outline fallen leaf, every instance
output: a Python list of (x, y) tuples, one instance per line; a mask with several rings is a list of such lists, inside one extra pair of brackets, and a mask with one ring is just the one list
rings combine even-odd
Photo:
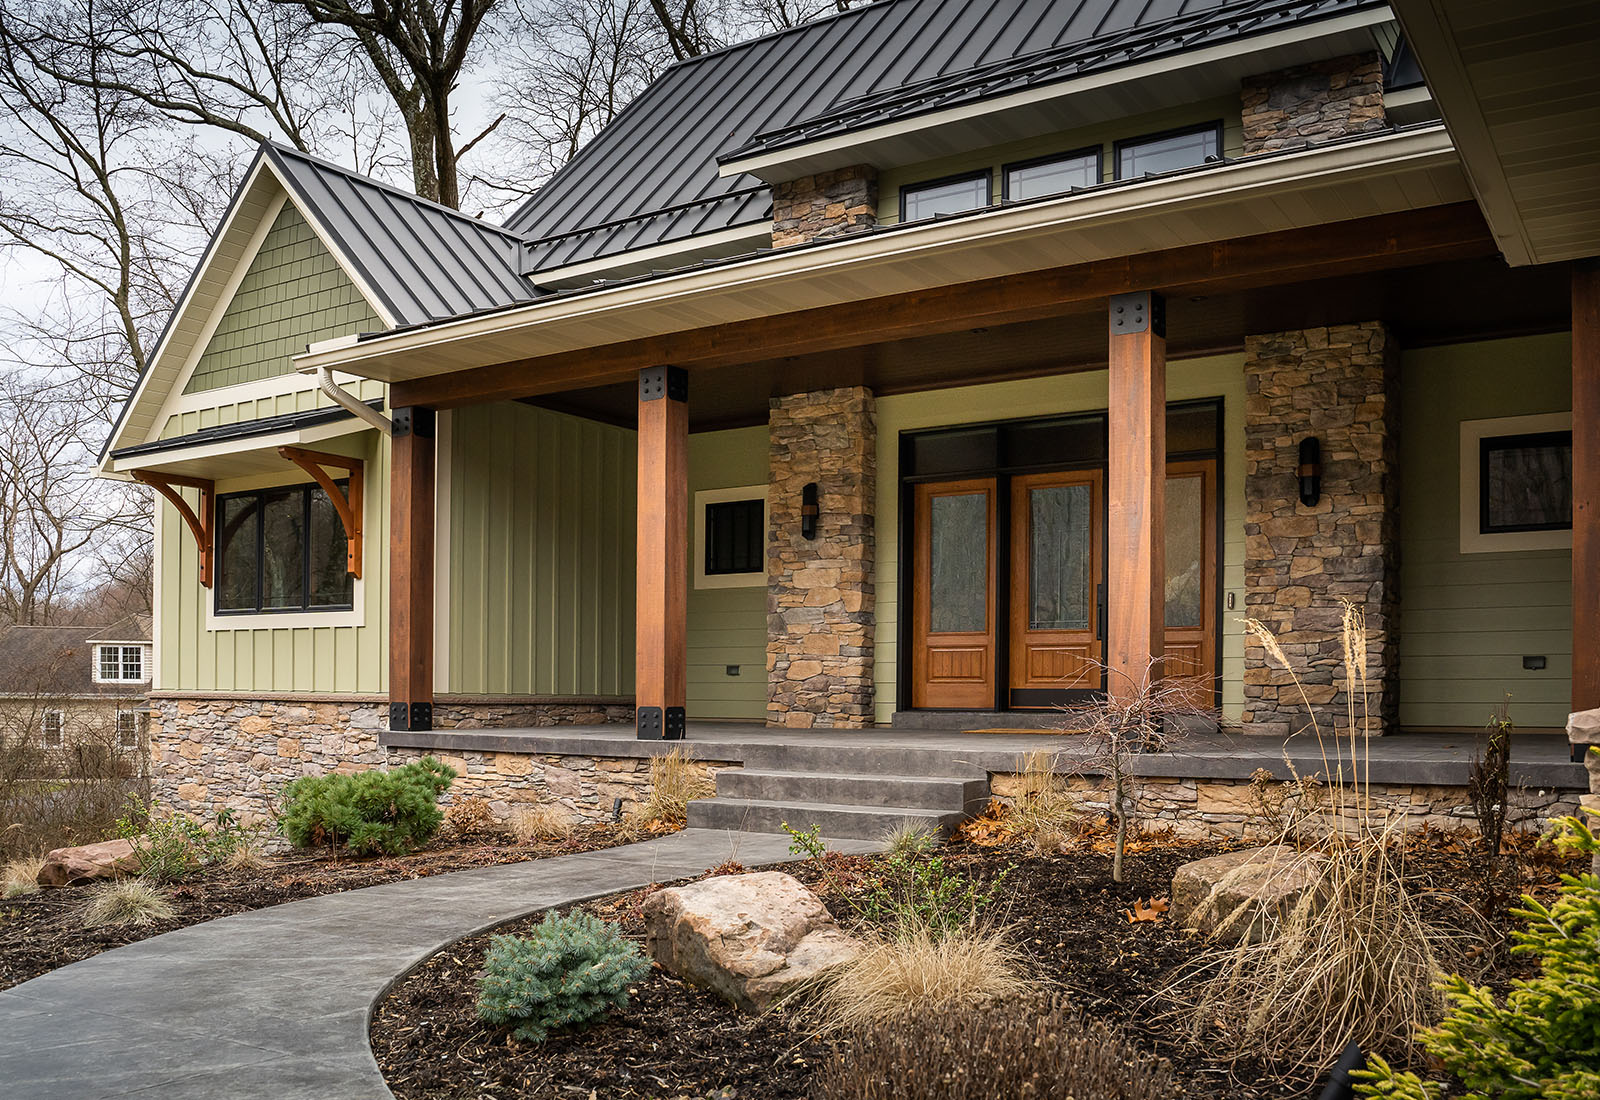
[(1136, 899), (1133, 908), (1123, 910), (1130, 923), (1149, 922), (1159, 921), (1169, 908), (1169, 901), (1165, 898), (1158, 898), (1153, 896), (1143, 901)]

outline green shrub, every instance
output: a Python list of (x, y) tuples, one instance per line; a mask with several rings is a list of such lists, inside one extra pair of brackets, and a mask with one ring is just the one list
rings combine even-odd
[[(1513, 931), (1514, 953), (1536, 955), (1541, 969), (1537, 978), (1515, 980), (1503, 1006), (1496, 1003), (1492, 992), (1455, 975), (1446, 980), (1445, 991), (1453, 1006), (1441, 1024), (1418, 1035), (1423, 1048), (1466, 1085), (1468, 1099), (1490, 1097), (1503, 1100), (1591, 1100), (1600, 1095), (1600, 877), (1590, 874), (1563, 876), (1559, 897), (1549, 908), (1524, 895), (1524, 908), (1512, 912), (1528, 922), (1527, 929)], [(1370, 1069), (1356, 1073), (1360, 1096), (1428, 1100), (1443, 1093), (1412, 1073), (1399, 1073), (1380, 1059), (1374, 1059)], [(1569, 817), (1559, 825), (1556, 842), (1561, 848), (1595, 855), (1600, 844), (1586, 823)]]
[(431, 756), (391, 770), (304, 777), (288, 784), (284, 791), (285, 806), (279, 823), (285, 835), (296, 847), (344, 846), (357, 855), (377, 854), (400, 855), (427, 841), (436, 833), (444, 817), (437, 801), (458, 773)]
[(135, 803), (135, 808), (115, 822), (118, 836), (131, 840), (140, 858), (140, 875), (149, 880), (163, 883), (177, 881), (209, 865), (226, 860), (235, 853), (249, 846), (250, 836), (227, 808), (219, 810), (215, 827), (208, 830), (196, 821), (179, 814), (160, 815), (154, 802), (148, 805)]
[(514, 1026), (513, 1037), (540, 1042), (554, 1029), (582, 1025), (627, 1004), (627, 987), (647, 973), (650, 965), (634, 943), (621, 936), (619, 927), (579, 911), (565, 917), (549, 914), (530, 936), (497, 935), (490, 940), (478, 1001), (478, 1016), (491, 1024)]
[(862, 914), (870, 921), (890, 926), (901, 934), (925, 929), (937, 939), (977, 924), (999, 898), (1010, 869), (1001, 872), (984, 888), (965, 873), (948, 868), (942, 857), (919, 859), (901, 854), (891, 854), (882, 861), (879, 875), (866, 896)]

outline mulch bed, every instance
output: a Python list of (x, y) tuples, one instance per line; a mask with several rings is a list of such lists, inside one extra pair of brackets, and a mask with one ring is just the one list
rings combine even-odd
[(208, 868), (164, 889), (178, 914), (171, 919), (141, 927), (84, 928), (80, 915), (91, 887), (62, 887), (0, 900), (0, 990), (111, 949), (169, 931), (226, 916), (311, 897), (477, 867), (598, 850), (639, 838), (620, 834), (613, 825), (577, 826), (569, 837), (559, 840), (518, 842), (493, 838), (441, 838), (406, 856), (363, 859), (304, 853), (267, 857), (259, 868)]
[[(378, 1008), (372, 1027), (373, 1048), (391, 1089), (402, 1100), (495, 1100), (499, 1098), (620, 1100), (706, 1097), (769, 1100), (810, 1097), (812, 1073), (830, 1057), (849, 1053), (778, 1013), (752, 1019), (715, 997), (654, 968), (635, 988), (628, 1007), (585, 1031), (555, 1036), (542, 1043), (519, 1042), (475, 1019), (477, 977), (488, 935), (460, 941), (433, 957), (396, 985)], [(1169, 1057), (1189, 1097), (1237, 1100), (1316, 1096), (1321, 1083), (1283, 1080), (1254, 1065), (1222, 1066), (1186, 1034), (1185, 1009), (1167, 994), (1176, 975), (1199, 959), (1206, 945), (1167, 921), (1131, 923), (1125, 913), (1138, 899), (1165, 895), (1178, 864), (1228, 849), (1228, 845), (1156, 841), (1129, 857), (1127, 883), (1113, 884), (1104, 842), (1050, 858), (957, 842), (943, 848), (945, 858), (985, 880), (1012, 866), (1005, 890), (1014, 935), (1033, 954), (1040, 976), (1087, 1014), (1118, 1023), (1138, 1045)], [(1412, 873), (1421, 889), (1448, 888), (1465, 897), (1473, 887), (1474, 859), (1465, 843), (1424, 833), (1413, 842)], [(648, 889), (583, 905), (642, 939), (638, 909)], [(1523, 861), (1523, 889), (1552, 896), (1559, 870), (1572, 868), (1546, 855)], [(1484, 951), (1475, 966), (1497, 986), (1532, 967), (1499, 949)], [(1458, 904), (1440, 902), (1436, 920), (1471, 923)], [(535, 916), (500, 931), (526, 931), (540, 919)], [(804, 880), (816, 881), (806, 865), (788, 868)]]

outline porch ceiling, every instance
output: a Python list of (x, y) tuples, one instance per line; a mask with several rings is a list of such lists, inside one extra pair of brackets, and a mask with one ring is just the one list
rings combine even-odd
[[(1168, 352), (1173, 359), (1238, 350), (1250, 334), (1380, 319), (1389, 323), (1406, 347), (1518, 333), (1566, 329), (1569, 322), (1566, 265), (1511, 269), (1495, 258), (1476, 261), (1428, 265), (1219, 294), (1172, 297), (1168, 304)], [(691, 369), (690, 418), (692, 431), (766, 423), (769, 398), (787, 393), (860, 384), (885, 394), (1106, 368), (1107, 338), (1102, 303), (1083, 303), (1072, 313), (1047, 319), (869, 344), (823, 353), (763, 359), (737, 365)], [(631, 428), (637, 408), (637, 386), (628, 382), (576, 390), (530, 400), (547, 407)]]
[(1600, 84), (1594, 65), (1600, 54), (1600, 6), (1590, 0), (1394, 0), (1392, 5), (1416, 53), (1498, 245), (1511, 264), (1542, 263), (1600, 255)]

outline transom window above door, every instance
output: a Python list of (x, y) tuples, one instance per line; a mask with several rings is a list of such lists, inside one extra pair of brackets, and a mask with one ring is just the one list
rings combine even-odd
[(900, 218), (902, 222), (923, 220), (946, 214), (953, 214), (979, 209), (990, 204), (991, 175), (986, 171), (903, 186), (900, 197)]

